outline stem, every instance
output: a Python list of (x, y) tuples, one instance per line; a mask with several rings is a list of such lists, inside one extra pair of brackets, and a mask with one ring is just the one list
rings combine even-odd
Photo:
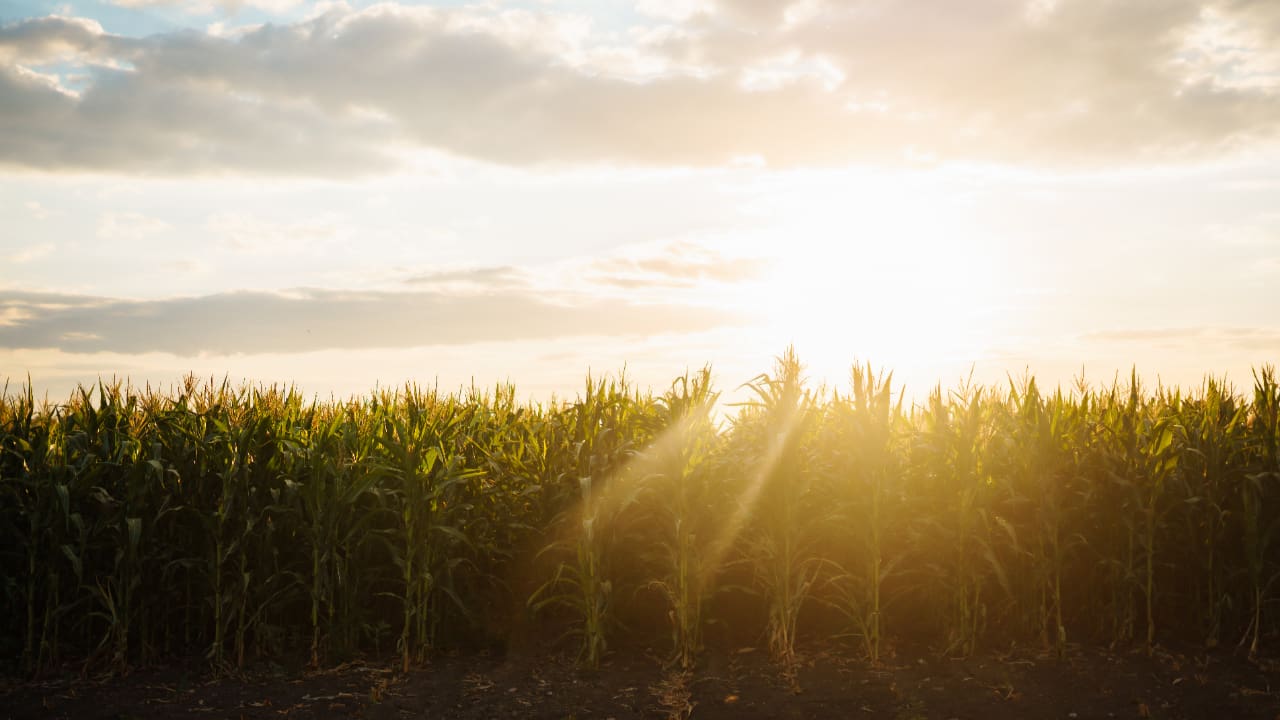
[(215, 544), (214, 575), (214, 637), (213, 652), (215, 668), (220, 668), (223, 662), (223, 645), (224, 639), (222, 613), (224, 597), (222, 586), (221, 558), (223, 553), (223, 544), (221, 536), (221, 518), (220, 516), (219, 529), (219, 536)]
[(878, 665), (880, 657), (881, 613), (881, 568), (882, 562), (880, 516), (880, 495), (882, 490), (881, 479), (877, 476), (872, 497), (872, 575), (871, 579), (872, 601), (872, 612), (869, 627), (868, 649), (872, 665)]
[(35, 603), (36, 587), (36, 543), (34, 539), (28, 546), (28, 577), (26, 598), (27, 612), (27, 628), (23, 654), (24, 671), (29, 674), (34, 670)]
[(416, 589), (414, 568), (416, 561), (416, 557), (414, 537), (414, 515), (411, 503), (405, 510), (405, 526), (406, 548), (404, 571), (405, 594), (404, 601), (404, 621), (400, 640), (402, 652), (402, 672), (407, 674), (410, 666), (410, 652), (411, 632), (415, 615)]
[(1249, 652), (1249, 656), (1251, 660), (1256, 658), (1259, 647), (1259, 638), (1261, 622), (1261, 614), (1263, 595), (1262, 589), (1255, 584), (1254, 599), (1253, 635)]
[(1155, 634), (1155, 624), (1153, 610), (1154, 578), (1155, 532), (1155, 512), (1154, 507), (1149, 507), (1147, 511), (1146, 523), (1147, 539), (1145, 595), (1147, 622), (1146, 645), (1148, 656), (1152, 653)]
[[(313, 576), (312, 591), (311, 618), (312, 626), (311, 665), (314, 669), (319, 667), (318, 649), (319, 643), (319, 620), (320, 576), (320, 557), (319, 546), (318, 542), (313, 545)], [(313, 538), (319, 538), (318, 530), (313, 523)]]

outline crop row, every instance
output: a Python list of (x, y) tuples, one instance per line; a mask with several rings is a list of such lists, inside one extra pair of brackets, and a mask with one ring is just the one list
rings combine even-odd
[(552, 627), (592, 667), (619, 641), (658, 637), (673, 663), (690, 667), (709, 643), (759, 639), (786, 668), (795, 662), (798, 639), (848, 638), (875, 663), (903, 639), (923, 641), (952, 656), (1016, 642), (1063, 655), (1078, 643), (1228, 645), (1255, 655), (1280, 628), (1274, 608), (1280, 568), (1280, 388), (1270, 367), (1256, 371), (1250, 394), (1209, 379), (1196, 392), (1142, 387), (1135, 373), (1126, 383), (1043, 392), (1031, 378), (996, 387), (936, 388), (923, 403), (905, 407), (889, 376), (855, 366), (848, 388), (830, 392), (806, 387), (800, 362), (790, 350), (746, 386), (747, 402), (721, 407), (707, 370), (679, 377), (664, 393), (640, 392), (624, 379), (589, 380), (574, 402), (517, 402), (515, 388), (448, 393), (410, 386), (344, 402), (307, 400), (292, 390), (188, 381), (168, 394), (101, 382), (58, 405), (38, 404), (28, 390), (0, 397), (0, 657), (15, 658), (9, 671), (35, 675), (70, 660), (121, 671), (177, 655), (203, 654), (217, 671), (284, 654), (305, 654), (318, 667), (362, 651), (393, 652), (406, 670), (440, 646), (509, 644)]

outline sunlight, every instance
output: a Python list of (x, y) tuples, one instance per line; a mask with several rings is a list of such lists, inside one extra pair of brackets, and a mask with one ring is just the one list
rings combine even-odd
[(726, 558), (750, 517), (757, 512), (758, 501), (767, 481), (778, 466), (782, 453), (796, 426), (801, 414), (797, 405), (784, 408), (778, 433), (765, 449), (757, 465), (738, 495), (736, 505), (709, 547), (709, 559), (707, 566), (713, 574), (723, 568)]
[(947, 197), (930, 184), (903, 181), (890, 175), (877, 185), (871, 177), (843, 174), (820, 174), (760, 212), (772, 221), (767, 246), (760, 249), (768, 259), (768, 271), (739, 300), (761, 324), (754, 340), (775, 348), (795, 344), (817, 381), (842, 384), (853, 358), (866, 358), (910, 372), (914, 368), (934, 371), (974, 362), (998, 341), (1009, 314), (999, 301), (1002, 262), (990, 241), (967, 224), (963, 204)]

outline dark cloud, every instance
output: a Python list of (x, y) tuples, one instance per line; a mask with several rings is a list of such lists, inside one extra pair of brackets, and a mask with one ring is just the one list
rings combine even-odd
[(728, 313), (697, 307), (664, 304), (644, 305), (613, 300), (554, 301), (543, 296), (509, 291), (468, 296), (429, 292), (353, 292), (307, 289), (288, 294), (240, 292), (188, 298), (140, 301), (48, 294), (0, 293), (0, 307), (20, 311), (0, 326), (0, 348), (55, 348), (69, 352), (165, 352), (177, 354), (289, 353), (331, 349), (452, 345), (491, 341), (551, 339), (587, 335), (613, 336), (695, 332), (741, 321)]
[[(775, 166), (901, 160), (906, 157), (1037, 163), (1128, 163), (1202, 156), (1274, 139), (1280, 129), (1280, 93), (1264, 75), (1242, 77), (1252, 61), (1273, 57), (1280, 18), (1274, 4), (1245, 0), (1101, 0), (938, 2), (890, 0), (771, 2), (721, 0), (714, 12), (695, 14), (686, 25), (619, 51), (573, 39), (548, 14), (412, 9), (386, 5), (283, 25), (268, 25), (228, 39), (190, 32), (131, 39), (112, 36), (90, 21), (61, 18), (22, 21), (0, 29), (0, 164), (43, 169), (86, 168), (160, 173), (239, 172), (342, 174), (379, 171), (396, 163), (397, 147), (429, 148), (512, 165), (602, 163), (705, 166), (753, 155)], [(1186, 44), (1217, 16), (1258, 28), (1247, 47), (1239, 37), (1220, 43), (1230, 54)], [(30, 72), (30, 68), (56, 61), (88, 63), (90, 79), (77, 96)], [(607, 59), (639, 53), (665, 72), (628, 70)]]
[(379, 123), (332, 116), (304, 103), (258, 103), (239, 101), (189, 89), (152, 87), (132, 72), (96, 69), (94, 84), (76, 99), (36, 80), (0, 68), (0, 124), (8, 129), (0, 135), (0, 164), (43, 169), (101, 169), (169, 174), (193, 172), (279, 172), (326, 175), (376, 171), (394, 166), (383, 147), (373, 141)]

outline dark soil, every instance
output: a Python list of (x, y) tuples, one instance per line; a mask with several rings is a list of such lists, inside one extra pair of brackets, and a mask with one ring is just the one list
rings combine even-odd
[(883, 668), (873, 669), (844, 650), (807, 649), (792, 682), (757, 649), (710, 653), (701, 669), (686, 674), (664, 671), (658, 658), (616, 654), (598, 671), (579, 670), (565, 657), (499, 657), (483, 654), (436, 656), (428, 666), (401, 677), (386, 663), (352, 663), (329, 671), (308, 673), (258, 672), (244, 677), (210, 680), (199, 672), (174, 669), (136, 671), (124, 678), (8, 683), (0, 686), (0, 718), (58, 718), (131, 720), (135, 718), (463, 718), (815, 718), (964, 719), (999, 720), (1119, 718), (1280, 718), (1280, 664), (1249, 662), (1226, 653), (1117, 653), (1077, 648), (1063, 661), (1032, 653), (981, 656), (965, 660), (941, 659), (924, 652), (899, 651)]

